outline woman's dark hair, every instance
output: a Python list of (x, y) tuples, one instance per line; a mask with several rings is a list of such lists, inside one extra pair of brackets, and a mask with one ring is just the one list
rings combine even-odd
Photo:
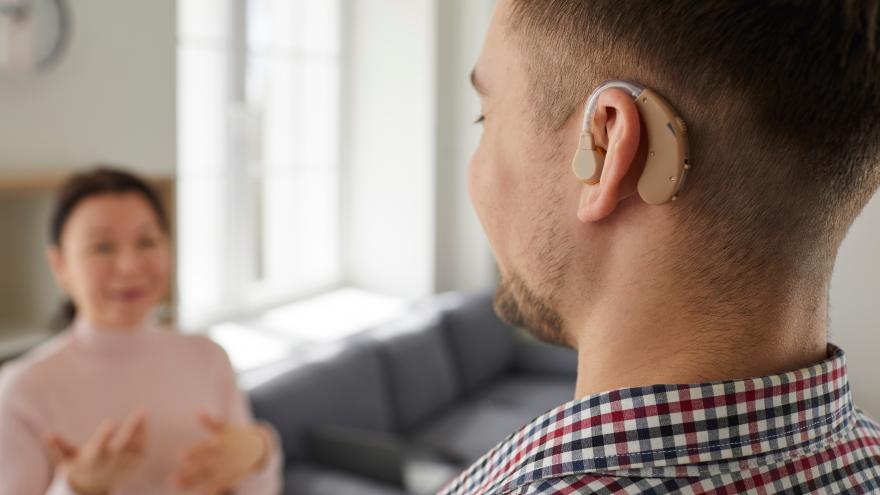
[[(170, 226), (168, 216), (158, 194), (143, 180), (129, 173), (113, 167), (100, 166), (92, 170), (76, 174), (67, 179), (58, 190), (50, 222), (49, 241), (52, 246), (60, 247), (64, 227), (76, 207), (85, 199), (98, 195), (131, 193), (140, 194), (155, 212), (160, 227), (167, 235)], [(63, 329), (70, 325), (76, 316), (76, 306), (68, 299), (62, 306), (53, 320), (52, 328)]]

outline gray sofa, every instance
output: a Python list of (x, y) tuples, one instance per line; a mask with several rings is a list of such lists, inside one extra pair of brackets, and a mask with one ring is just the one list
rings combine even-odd
[(273, 424), (280, 434), (285, 454), (285, 493), (300, 495), (372, 495), (431, 493), (511, 433), (545, 411), (573, 398), (577, 359), (573, 351), (540, 343), (501, 322), (494, 314), (489, 294), (470, 296), (447, 294), (417, 306), (401, 320), (359, 334), (307, 363), (282, 363), (244, 375), (242, 382), (249, 392), (256, 416)]

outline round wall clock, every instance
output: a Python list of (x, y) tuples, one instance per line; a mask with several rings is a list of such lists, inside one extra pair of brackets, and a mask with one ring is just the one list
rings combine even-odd
[(67, 36), (68, 24), (68, 16), (63, 0), (0, 0), (0, 73), (32, 73), (47, 68), (58, 58), (63, 50)]

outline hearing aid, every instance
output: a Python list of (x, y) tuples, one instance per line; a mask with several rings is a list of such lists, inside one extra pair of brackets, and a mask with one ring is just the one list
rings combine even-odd
[(647, 204), (658, 205), (677, 200), (691, 166), (689, 159), (689, 144), (686, 124), (665, 99), (650, 89), (627, 81), (609, 81), (599, 86), (591, 95), (586, 105), (582, 130), (572, 165), (575, 175), (585, 184), (594, 185), (600, 182), (606, 150), (595, 144), (590, 125), (597, 109), (599, 96), (605, 91), (612, 88), (622, 89), (632, 96), (638, 110), (643, 127), (643, 137), (647, 143), (647, 153), (644, 170), (639, 178), (637, 192)]

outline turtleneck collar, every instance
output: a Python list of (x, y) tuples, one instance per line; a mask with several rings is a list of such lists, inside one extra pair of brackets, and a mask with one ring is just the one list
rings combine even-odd
[(111, 329), (98, 326), (81, 317), (77, 318), (71, 326), (71, 334), (76, 343), (89, 350), (110, 356), (128, 356), (144, 351), (144, 346), (157, 331), (158, 327), (156, 320), (151, 316), (144, 320), (141, 324), (129, 329)]

